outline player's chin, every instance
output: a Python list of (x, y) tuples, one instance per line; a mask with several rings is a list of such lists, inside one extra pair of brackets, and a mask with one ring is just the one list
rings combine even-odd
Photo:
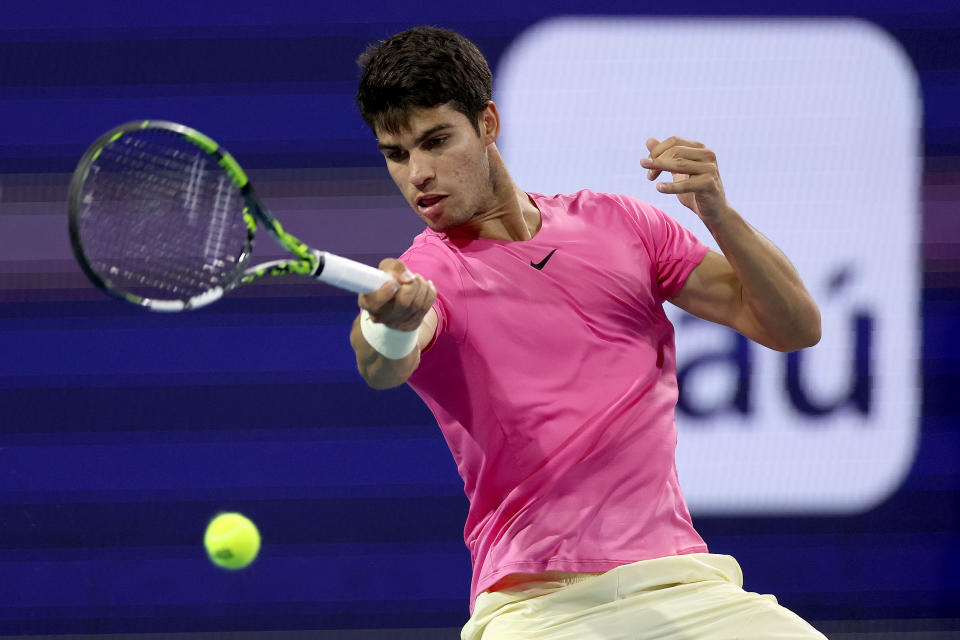
[(444, 231), (450, 227), (448, 216), (442, 214), (429, 216), (424, 214), (416, 207), (414, 207), (414, 211), (425, 225), (432, 230), (440, 232)]
[(439, 232), (444, 232), (450, 227), (441, 219), (434, 219), (428, 218), (424, 216), (420, 216), (421, 220), (424, 222), (427, 227), (434, 231)]
[(424, 215), (416, 201), (408, 203), (413, 212), (423, 222), (429, 227), (434, 228), (434, 222), (429, 217)]

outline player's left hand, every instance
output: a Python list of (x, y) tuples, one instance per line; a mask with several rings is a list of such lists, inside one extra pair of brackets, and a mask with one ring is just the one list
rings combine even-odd
[(715, 221), (730, 209), (726, 199), (714, 152), (707, 148), (702, 143), (674, 136), (662, 141), (650, 137), (646, 142), (650, 157), (641, 158), (641, 166), (648, 169), (647, 178), (654, 181), (664, 170), (670, 172), (673, 178), (673, 182), (659, 182), (656, 187), (661, 193), (676, 194), (682, 204), (693, 211), (705, 222)]

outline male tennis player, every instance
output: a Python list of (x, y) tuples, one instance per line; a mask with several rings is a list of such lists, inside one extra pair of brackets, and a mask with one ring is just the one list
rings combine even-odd
[(375, 389), (408, 383), (431, 408), (458, 465), (470, 503), (464, 536), (472, 558), (471, 614), (462, 638), (691, 639), (824, 638), (817, 630), (769, 597), (743, 591), (739, 565), (729, 556), (711, 554), (692, 525), (675, 467), (677, 388), (673, 331), (661, 307), (666, 300), (700, 317), (723, 324), (770, 348), (787, 351), (814, 345), (820, 337), (819, 311), (788, 259), (727, 203), (714, 154), (701, 143), (676, 137), (647, 140), (648, 156), (639, 161), (652, 181), (666, 170), (674, 180), (656, 185), (661, 194), (674, 194), (706, 224), (724, 254), (713, 252), (671, 218), (649, 204), (630, 197), (586, 191), (551, 196), (525, 192), (513, 182), (496, 147), (501, 121), (491, 97), (491, 74), (482, 53), (461, 35), (434, 28), (415, 28), (370, 48), (360, 59), (363, 70), (357, 98), (362, 115), (375, 134), (391, 177), (426, 227), (399, 260), (386, 259), (379, 266), (396, 277), (376, 292), (358, 297), (362, 310), (350, 335), (362, 376)]

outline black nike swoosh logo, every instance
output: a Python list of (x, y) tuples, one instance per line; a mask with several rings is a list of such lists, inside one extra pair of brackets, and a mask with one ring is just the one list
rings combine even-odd
[(548, 261), (553, 255), (557, 251), (554, 248), (543, 260), (538, 263), (530, 262), (531, 266), (538, 270), (542, 270)]

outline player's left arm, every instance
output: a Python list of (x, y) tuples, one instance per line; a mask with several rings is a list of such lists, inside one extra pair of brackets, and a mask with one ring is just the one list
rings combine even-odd
[(777, 247), (750, 225), (726, 200), (714, 153), (701, 143), (676, 137), (661, 141), (651, 138), (646, 142), (651, 156), (641, 159), (641, 165), (648, 170), (647, 178), (654, 181), (663, 170), (673, 173), (673, 181), (657, 183), (660, 193), (675, 194), (682, 204), (697, 214), (716, 240), (723, 254), (711, 251), (690, 274), (679, 292), (669, 300), (697, 317), (727, 325), (764, 346), (781, 351), (790, 351), (815, 345), (821, 336), (820, 312), (793, 265)]

